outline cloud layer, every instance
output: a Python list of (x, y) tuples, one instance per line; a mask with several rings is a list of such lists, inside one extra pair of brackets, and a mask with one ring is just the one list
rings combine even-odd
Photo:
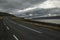
[(21, 10), (24, 11), (28, 10), (26, 11), (31, 10), (32, 10), (36, 8), (41, 8), (45, 9), (50, 8), (56, 8), (54, 7), (60, 8), (60, 0), (0, 0), (0, 11), (12, 12), (16, 12)]

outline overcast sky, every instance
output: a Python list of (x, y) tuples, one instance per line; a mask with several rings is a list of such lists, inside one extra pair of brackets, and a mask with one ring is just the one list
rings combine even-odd
[(0, 11), (5, 11), (12, 12), (10, 11), (17, 12), (15, 11), (19, 12), (32, 10), (38, 8), (48, 9), (49, 8), (56, 8), (54, 7), (60, 8), (60, 0), (0, 0)]
[(38, 3), (41, 3), (45, 0), (0, 0), (0, 4), (2, 8), (2, 5), (5, 9), (8, 8), (12, 8), (17, 9), (15, 8), (19, 9), (23, 9), (34, 5)]

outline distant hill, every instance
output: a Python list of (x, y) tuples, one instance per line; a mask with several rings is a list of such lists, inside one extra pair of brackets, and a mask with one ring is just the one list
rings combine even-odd
[(33, 18), (31, 19), (60, 19), (60, 16), (53, 16), (49, 17), (45, 17)]
[(5, 12), (0, 12), (0, 16), (15, 16), (13, 15), (9, 14)]

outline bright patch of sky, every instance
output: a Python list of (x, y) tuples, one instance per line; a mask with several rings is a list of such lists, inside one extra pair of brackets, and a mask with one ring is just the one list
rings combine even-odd
[(47, 0), (43, 2), (43, 3), (35, 5), (36, 6), (28, 8), (21, 10), (17, 11), (19, 12), (24, 12), (36, 9), (37, 8), (49, 9), (50, 8), (60, 8), (60, 0)]
[(19, 12), (24, 12), (32, 10), (38, 8), (36, 7), (30, 7), (32, 8), (28, 8), (21, 10), (17, 11)]
[(54, 7), (60, 8), (60, 0), (48, 0), (44, 2), (37, 7), (41, 8), (45, 8), (43, 9), (52, 8), (56, 8)]

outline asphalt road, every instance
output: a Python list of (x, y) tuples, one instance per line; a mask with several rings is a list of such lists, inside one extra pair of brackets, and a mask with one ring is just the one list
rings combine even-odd
[(0, 23), (2, 23), (1, 28), (3, 25), (4, 28), (2, 29), (5, 29), (4, 32), (6, 35), (4, 35), (4, 39), (6, 36), (6, 39), (4, 40), (60, 40), (60, 31), (58, 31), (46, 28), (39, 27), (39, 26), (25, 23), (20, 22), (20, 23), (15, 22), (10, 19), (6, 17), (5, 17), (3, 21)]
[(4, 20), (0, 19), (0, 40), (7, 40), (8, 36), (9, 35), (7, 30), (4, 24), (3, 25), (3, 21)]

